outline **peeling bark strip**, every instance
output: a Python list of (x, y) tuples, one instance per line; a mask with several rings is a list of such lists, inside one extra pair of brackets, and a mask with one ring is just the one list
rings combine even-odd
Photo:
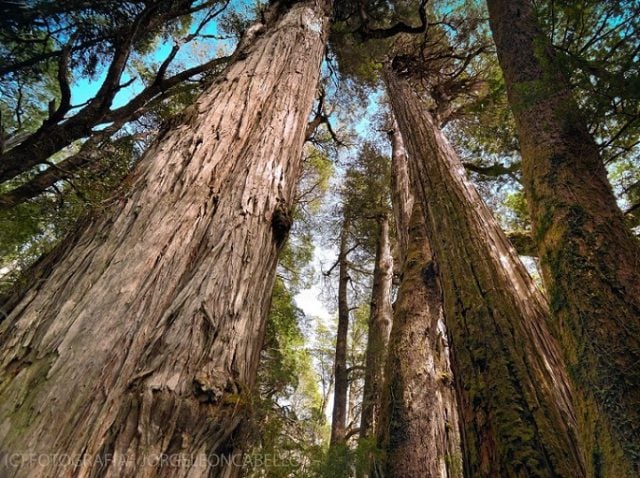
[(367, 438), (374, 437), (380, 410), (384, 373), (388, 344), (392, 323), (391, 291), (393, 274), (393, 261), (390, 248), (389, 227), (389, 219), (387, 214), (383, 214), (378, 219), (378, 233), (371, 298), (371, 302), (366, 354), (360, 430), (360, 438)]
[(557, 477), (578, 478), (586, 475), (582, 454), (575, 435), (576, 426), (569, 384), (558, 349), (547, 328), (547, 307), (528, 274), (477, 192), (466, 179), (464, 169), (457, 156), (435, 124), (408, 82), (389, 70), (385, 74), (394, 113), (407, 147), (416, 200), (421, 203), (427, 226), (427, 235), (437, 261), (444, 301), (444, 311), (451, 340), (453, 372), (459, 401), (465, 477)]
[(626, 226), (613, 194), (596, 144), (589, 132), (546, 37), (541, 31), (531, 2), (527, 0), (488, 0), (488, 4), (493, 34), (520, 140), (523, 168), (523, 183), (533, 223), (543, 276), (570, 373), (580, 392), (579, 417), (583, 439), (591, 456), (587, 461), (595, 476), (640, 476), (640, 244)]
[[(274, 239), (272, 215), (281, 201), (289, 207), (299, 173), (306, 124), (314, 98), (328, 30), (330, 0), (297, 2), (252, 31), (259, 32), (213, 86), (183, 115), (184, 122), (165, 134), (152, 146), (133, 173), (131, 194), (83, 230), (75, 247), (65, 252), (46, 280), (29, 290), (0, 327), (0, 474), (4, 477), (235, 477), (240, 469), (228, 463), (241, 461), (242, 427), (248, 414), (279, 247)], [(64, 460), (50, 460), (43, 465), (26, 460), (16, 467), (3, 458), (12, 454), (60, 454), (79, 461), (75, 469)]]
[(392, 164), (391, 189), (392, 201), (398, 247), (398, 253), (399, 263), (397, 268), (400, 269), (405, 266), (406, 253), (409, 246), (409, 225), (412, 214), (414, 198), (411, 190), (409, 172), (406, 157), (406, 151), (396, 122), (394, 117), (393, 122), (393, 128), (388, 133), (392, 149)]
[(418, 202), (414, 202), (409, 183), (407, 159), (401, 137), (397, 128), (393, 131), (392, 144), (392, 190), (394, 215), (407, 220), (396, 225), (400, 237), (400, 228), (405, 227), (408, 249), (399, 252), (406, 259), (394, 311), (386, 369), (378, 437), (378, 444), (383, 453), (381, 469), (386, 478), (462, 478), (462, 460), (457, 403), (451, 369), (448, 339), (444, 322), (442, 297), (433, 256), (428, 243), (423, 215)]

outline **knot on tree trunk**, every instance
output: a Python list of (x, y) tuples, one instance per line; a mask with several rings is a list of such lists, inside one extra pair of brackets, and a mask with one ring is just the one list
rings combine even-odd
[(275, 209), (272, 218), (272, 222), (273, 238), (277, 245), (281, 246), (287, 238), (292, 224), (292, 219), (290, 214), (284, 203), (284, 202), (279, 201)]
[(242, 387), (233, 377), (229, 376), (225, 377), (227, 373), (223, 371), (215, 371), (213, 372), (204, 370), (195, 375), (193, 382), (193, 393), (196, 399), (201, 403), (207, 403), (211, 404), (215, 403), (224, 402), (229, 399), (238, 403)]

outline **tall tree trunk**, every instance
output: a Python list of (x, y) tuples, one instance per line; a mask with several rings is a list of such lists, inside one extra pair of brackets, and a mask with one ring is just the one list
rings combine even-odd
[[(273, 3), (263, 23), (252, 26), (235, 61), (183, 116), (182, 124), (165, 133), (148, 151), (131, 176), (131, 189), (96, 220), (91, 220), (61, 252), (53, 267), (16, 305), (0, 327), (0, 455), (19, 457), (0, 463), (2, 477), (116, 476), (155, 477), (230, 477), (238, 475), (242, 441), (242, 426), (248, 415), (278, 254), (288, 231), (288, 213), (299, 174), (301, 153), (326, 41), (330, 0), (296, 2), (288, 9)], [(30, 460), (39, 453), (77, 459), (76, 467), (63, 460)]]
[(393, 120), (393, 127), (388, 133), (392, 148), (392, 161), (391, 192), (397, 242), (398, 256), (399, 262), (397, 266), (398, 269), (405, 267), (407, 250), (409, 246), (409, 225), (412, 213), (414, 197), (411, 191), (410, 180), (408, 165), (406, 158), (406, 151), (395, 118)]
[[(596, 144), (588, 130), (546, 36), (540, 29), (530, 0), (488, 0), (491, 25), (519, 135), (523, 166), (523, 181), (533, 223), (543, 276), (571, 375), (585, 398), (579, 405), (579, 418), (583, 426), (582, 433), (591, 453), (590, 461), (595, 475), (628, 476), (640, 474), (640, 313), (640, 245), (627, 228), (613, 194)], [(620, 450), (626, 451), (626, 461)]]
[(384, 372), (388, 343), (392, 322), (391, 292), (393, 273), (393, 261), (391, 255), (389, 235), (389, 218), (387, 214), (382, 214), (377, 218), (378, 228), (378, 233), (371, 300), (369, 325), (365, 361), (364, 384), (360, 428), (360, 438), (373, 438), (376, 428), (376, 424), (380, 409)]
[(394, 312), (388, 354), (378, 437), (378, 444), (383, 453), (382, 476), (389, 478), (462, 478), (462, 460), (457, 403), (453, 382), (447, 333), (444, 321), (441, 289), (435, 272), (436, 268), (426, 235), (424, 219), (418, 202), (414, 202), (408, 179), (408, 165), (400, 133), (397, 129), (392, 132), (392, 179), (393, 210), (396, 217), (412, 219), (408, 225), (396, 224), (399, 237), (402, 227), (407, 227), (405, 234), (408, 238), (408, 250), (399, 249), (401, 256), (406, 257)]
[(349, 385), (347, 366), (347, 350), (349, 319), (349, 309), (347, 289), (349, 281), (348, 258), (348, 239), (350, 228), (350, 221), (348, 210), (344, 218), (341, 232), (339, 256), (338, 261), (339, 273), (338, 296), (338, 321), (334, 369), (335, 383), (330, 445), (333, 446), (345, 444), (347, 412), (347, 397)]
[(400, 79), (395, 71), (385, 71), (390, 99), (407, 149), (416, 200), (421, 203), (427, 226), (427, 235), (437, 262), (452, 353), (452, 363), (459, 403), (465, 475), (476, 477), (585, 477), (582, 453), (575, 435), (576, 426), (570, 387), (557, 346), (547, 328), (547, 307), (541, 295), (476, 190), (466, 179), (463, 166), (406, 79)]

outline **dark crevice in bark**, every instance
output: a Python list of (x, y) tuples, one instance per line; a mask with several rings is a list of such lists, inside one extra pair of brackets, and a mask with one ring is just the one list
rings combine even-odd
[[(279, 250), (286, 234), (280, 225), (274, 230), (273, 212), (290, 208), (299, 174), (306, 125), (315, 94), (328, 29), (329, 1), (297, 1), (247, 48), (244, 60), (229, 65), (222, 80), (211, 85), (182, 120), (153, 143), (128, 179), (131, 189), (78, 232), (75, 241), (64, 241), (59, 250), (33, 270), (47, 279), (10, 298), (8, 316), (0, 325), (0, 453), (55, 453), (86, 458), (73, 470), (74, 476), (238, 477), (239, 468), (220, 457), (241, 456), (245, 444), (243, 425), (248, 417)], [(16, 468), (2, 461), (2, 477), (58, 477), (70, 471), (61, 463), (25, 463)], [(169, 452), (195, 458), (199, 463), (168, 467), (153, 460)], [(109, 455), (128, 458), (123, 461), (96, 461)], [(218, 140), (210, 141), (213, 124), (220, 130)], [(246, 91), (251, 91), (250, 101), (245, 104)]]

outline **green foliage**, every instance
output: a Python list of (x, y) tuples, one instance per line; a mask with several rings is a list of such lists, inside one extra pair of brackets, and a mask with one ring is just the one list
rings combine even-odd
[(505, 207), (509, 210), (510, 213), (506, 221), (508, 230), (526, 230), (530, 228), (531, 222), (529, 213), (525, 197), (523, 191), (519, 191), (508, 194), (504, 202)]
[(375, 254), (378, 233), (377, 218), (383, 214), (390, 214), (391, 209), (390, 194), (390, 159), (380, 151), (379, 147), (370, 142), (365, 142), (346, 170), (341, 193), (345, 211), (350, 215), (353, 234), (358, 242), (362, 244), (363, 253), (371, 255)]
[(355, 451), (346, 445), (339, 444), (328, 449), (317, 463), (314, 471), (317, 478), (347, 478), (354, 476), (356, 457)]
[(277, 279), (273, 290), (271, 310), (267, 324), (265, 340), (258, 377), (258, 387), (254, 405), (253, 427), (255, 444), (245, 461), (245, 476), (274, 478), (295, 476), (304, 477), (315, 476), (312, 470), (322, 455), (322, 445), (326, 438), (327, 431), (324, 414), (324, 401), (318, 386), (318, 377), (313, 362), (313, 354), (305, 345), (307, 340), (300, 326), (304, 316), (294, 303), (292, 295), (281, 279)]
[(551, 3), (545, 2), (536, 3), (545, 31), (554, 44), (559, 65), (570, 79), (576, 97), (594, 136), (601, 145), (605, 162), (633, 154), (634, 147), (640, 138), (640, 68), (637, 61), (640, 44), (640, 3), (636, 0), (624, 0), (605, 2), (594, 0), (563, 0)]
[(495, 59), (490, 57), (484, 57), (483, 84), (483, 93), (474, 101), (465, 106), (464, 114), (456, 118), (449, 129), (449, 136), (459, 148), (464, 150), (469, 159), (482, 166), (488, 165), (498, 160), (519, 154), (519, 145), (516, 134), (515, 123), (506, 95), (506, 91), (501, 71)]
[(614, 190), (620, 199), (621, 206), (623, 211), (628, 211), (625, 217), (630, 228), (638, 228), (640, 224), (640, 163), (636, 155), (622, 159), (611, 165), (609, 169), (610, 175), (610, 179), (614, 187)]
[[(0, 275), (0, 294), (9, 290), (15, 282), (21, 280), (23, 272), (41, 256), (54, 248), (75, 226), (78, 219), (90, 211), (103, 207), (103, 202), (112, 196), (121, 185), (137, 156), (132, 135), (118, 138), (101, 143), (100, 159), (92, 167), (84, 169), (73, 181), (60, 181), (53, 191), (21, 204), (11, 209), (0, 209), (0, 270), (5, 270)], [(11, 188), (13, 184), (0, 185), (0, 191)], [(74, 154), (79, 147), (71, 149), (70, 154)]]
[(323, 457), (319, 460), (314, 471), (317, 478), (349, 478), (355, 476), (361, 476), (368, 475), (372, 465), (378, 462), (381, 455), (381, 450), (377, 447), (375, 438), (369, 438), (365, 439), (360, 439), (355, 448), (345, 445), (336, 445), (327, 450)]
[(325, 153), (315, 147), (309, 146), (306, 151), (303, 160), (303, 169), (302, 176), (298, 184), (293, 214), (294, 221), (289, 238), (279, 258), (279, 267), (281, 276), (286, 278), (288, 287), (294, 292), (301, 288), (308, 286), (313, 277), (314, 270), (311, 264), (314, 252), (314, 237), (315, 231), (318, 227), (316, 216), (319, 210), (334, 172), (333, 164)]
[(346, 79), (355, 80), (360, 86), (373, 86), (379, 81), (380, 61), (383, 60), (388, 50), (388, 42), (384, 41), (372, 41), (364, 43), (354, 36), (349, 34), (352, 28), (348, 22), (343, 22), (337, 21), (332, 24), (332, 50), (336, 57), (340, 70), (341, 75)]
[(243, 9), (233, 10), (226, 13), (222, 18), (220, 22), (220, 31), (233, 37), (239, 40), (250, 25), (261, 13), (267, 3), (259, 0), (251, 4), (245, 5)]

